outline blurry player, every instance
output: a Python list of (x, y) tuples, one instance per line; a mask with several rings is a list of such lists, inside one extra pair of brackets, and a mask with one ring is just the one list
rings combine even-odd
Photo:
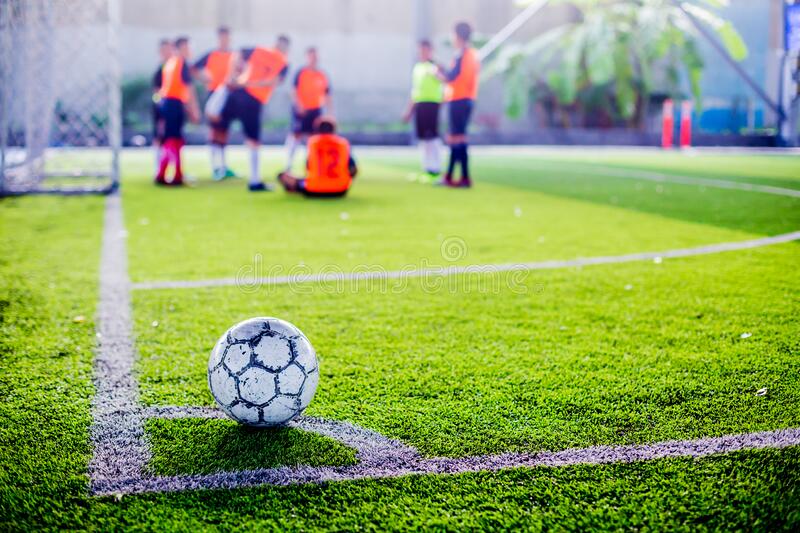
[(160, 61), (159, 66), (152, 78), (152, 89), (153, 93), (152, 97), (153, 143), (155, 155), (155, 167), (157, 172), (160, 165), (163, 137), (164, 123), (160, 111), (160, 91), (162, 84), (162, 72), (165, 64), (173, 54), (173, 44), (167, 39), (162, 39), (159, 43), (159, 57)]
[(299, 144), (307, 140), (313, 132), (315, 122), (322, 114), (324, 110), (330, 114), (332, 101), (330, 96), (331, 90), (328, 78), (318, 67), (318, 55), (316, 47), (309, 47), (306, 52), (307, 64), (296, 73), (292, 94), (292, 130), (286, 138), (287, 160), (286, 172), (291, 171), (296, 151)]
[[(164, 123), (163, 147), (158, 172), (154, 183), (161, 185), (183, 185), (183, 176), (181, 164), (181, 150), (184, 144), (183, 129), (187, 113), (192, 121), (199, 122), (199, 109), (194, 89), (191, 84), (191, 76), (188, 62), (190, 55), (188, 38), (180, 37), (175, 41), (173, 54), (166, 62), (162, 70), (161, 88), (159, 92), (160, 98), (160, 113)], [(174, 167), (174, 178), (168, 182), (166, 176), (167, 168), (171, 162)]]
[[(217, 30), (218, 45), (216, 49), (207, 53), (195, 63), (192, 69), (192, 74), (204, 81), (209, 96), (216, 90), (225, 84), (230, 67), (231, 59), (233, 54), (230, 47), (230, 28), (221, 25)], [(211, 162), (214, 180), (218, 180), (236, 176), (226, 165), (224, 149), (225, 145), (216, 141), (216, 136), (211, 132), (210, 139)], [(209, 126), (214, 129), (216, 123), (212, 122)]]
[(300, 193), (308, 197), (341, 197), (346, 195), (358, 171), (356, 164), (351, 154), (349, 142), (336, 134), (336, 126), (333, 118), (324, 116), (318, 118), (315, 125), (316, 133), (309, 138), (308, 145), (307, 174), (305, 178), (294, 177), (288, 172), (284, 172), (279, 175), (278, 179), (288, 193)]
[[(480, 62), (477, 51), (472, 47), (470, 41), (472, 33), (472, 27), (467, 22), (460, 22), (455, 27), (455, 41), (459, 54), (450, 70), (441, 72), (447, 83), (445, 94), (445, 99), (448, 103), (449, 127), (449, 134), (447, 140), (451, 150), (447, 173), (440, 183), (442, 185), (460, 187), (471, 187), (469, 170), (467, 132), (474, 105), (478, 92)], [(460, 164), (461, 170), (461, 181), (457, 183), (452, 182), (456, 164)]]
[(443, 96), (443, 85), (438, 76), (438, 68), (432, 58), (433, 49), (429, 40), (422, 40), (419, 44), (419, 62), (413, 67), (411, 99), (403, 120), (407, 122), (414, 116), (416, 135), (422, 149), (423, 169), (431, 179), (437, 178), (441, 172), (441, 161), (439, 131), (439, 111)]
[(250, 168), (250, 176), (248, 188), (251, 192), (268, 191), (272, 189), (261, 180), (259, 165), (261, 114), (264, 104), (268, 102), (276, 86), (283, 81), (288, 70), (287, 54), (290, 42), (288, 37), (281, 35), (274, 48), (259, 47), (246, 49), (234, 54), (227, 82), (231, 90), (223, 108), (219, 121), (212, 132), (214, 136), (214, 142), (223, 145), (227, 142), (227, 135), (230, 125), (234, 120), (238, 120), (242, 125), (249, 150)]

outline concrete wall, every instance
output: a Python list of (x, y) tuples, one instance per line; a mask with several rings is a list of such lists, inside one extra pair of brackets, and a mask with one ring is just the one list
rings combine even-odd
[[(193, 49), (197, 57), (214, 46), (216, 25), (224, 24), (233, 28), (235, 46), (271, 44), (278, 33), (287, 33), (294, 39), (290, 59), (294, 68), (302, 64), (304, 47), (314, 44), (320, 48), (322, 67), (331, 75), (338, 116), (343, 123), (398, 123), (407, 98), (416, 39), (424, 35), (434, 38), (440, 60), (449, 61), (454, 54), (447, 44), (453, 23), (461, 19), (473, 21), (479, 34), (492, 35), (521, 10), (513, 0), (145, 0), (122, 0), (122, 27), (123, 71), (126, 77), (150, 75), (156, 64), (156, 45), (160, 38), (185, 34), (191, 36)], [(743, 33), (752, 52), (744, 68), (774, 95), (777, 91), (776, 80), (777, 59), (775, 34), (780, 32), (780, 21), (769, 13), (779, 11), (781, 0), (733, 0), (725, 13)], [(706, 102), (711, 105), (727, 103), (736, 98), (743, 102), (752, 102), (755, 108), (763, 108), (751, 92), (709, 47), (705, 47), (707, 66), (704, 84)], [(521, 40), (531, 37), (568, 19), (571, 11), (562, 6), (547, 9), (526, 25), (517, 37)], [(478, 118), (487, 115), (502, 116), (502, 85), (498, 80), (484, 87), (477, 112)], [(277, 94), (266, 114), (267, 119), (288, 119), (288, 93), (285, 85)], [(512, 126), (503, 119), (503, 126)]]
[[(322, 66), (332, 79), (337, 112), (342, 122), (369, 122), (398, 123), (406, 104), (417, 39), (422, 35), (435, 38), (441, 61), (450, 62), (454, 52), (448, 46), (451, 28), (457, 20), (473, 20), (479, 33), (491, 35), (507, 23), (519, 9), (511, 0), (337, 0), (171, 0), (123, 0), (121, 41), (123, 72), (127, 78), (151, 74), (156, 64), (156, 46), (160, 38), (185, 34), (191, 37), (193, 53), (198, 57), (215, 45), (215, 27), (222, 24), (232, 27), (235, 46), (270, 45), (278, 33), (288, 33), (293, 39), (290, 61), (295, 68), (302, 64), (304, 48), (313, 44), (319, 46)], [(276, 95), (267, 112), (266, 118), (288, 118), (288, 93), (285, 85)], [(502, 111), (501, 88), (488, 86), (479, 112), (498, 113)], [(530, 35), (547, 25), (546, 17), (532, 24), (524, 31)]]
[[(762, 87), (768, 92), (774, 101), (778, 100), (779, 67), (783, 44), (782, 33), (782, 0), (731, 0), (730, 6), (722, 10), (722, 14), (731, 21), (743, 36), (749, 48), (749, 57), (741, 64), (745, 71)], [(751, 121), (757, 116), (764, 116), (763, 124), (774, 123), (774, 118), (763, 102), (708, 44), (703, 42), (702, 49), (706, 64), (703, 82), (703, 90), (706, 107), (710, 109), (717, 106), (730, 108), (732, 104), (750, 108)]]

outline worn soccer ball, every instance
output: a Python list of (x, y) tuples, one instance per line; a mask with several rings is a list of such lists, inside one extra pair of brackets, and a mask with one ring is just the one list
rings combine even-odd
[(314, 349), (304, 334), (292, 324), (276, 318), (253, 318), (233, 326), (221, 337), (212, 351), (208, 366), (208, 382), (212, 395), (222, 410), (236, 421), (250, 426), (265, 427), (282, 425), (297, 417), (310, 403), (316, 391), (319, 378), (318, 363)]

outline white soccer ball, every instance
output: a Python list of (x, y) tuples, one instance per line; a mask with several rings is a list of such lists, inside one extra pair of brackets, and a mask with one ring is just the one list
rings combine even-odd
[(208, 383), (212, 395), (222, 410), (234, 420), (250, 426), (267, 427), (285, 424), (295, 418), (308, 406), (315, 394), (319, 379), (318, 363), (314, 349), (304, 334), (292, 324), (276, 318), (253, 318), (233, 326), (221, 337), (212, 351), (208, 366)]

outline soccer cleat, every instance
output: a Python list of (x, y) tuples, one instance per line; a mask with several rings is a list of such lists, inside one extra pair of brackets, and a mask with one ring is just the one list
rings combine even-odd
[(224, 178), (236, 178), (238, 177), (235, 172), (231, 170), (232, 169), (226, 167), (224, 170)]
[(226, 176), (226, 172), (225, 169), (214, 169), (213, 173), (212, 178), (215, 181), (219, 181), (223, 180)]
[(452, 185), (452, 187), (457, 188), (471, 188), (472, 184), (470, 178), (462, 178), (462, 180), (457, 183)]
[(449, 175), (446, 175), (440, 180), (434, 183), (435, 186), (448, 187), (452, 187), (453, 185), (452, 176), (448, 174)]
[(262, 182), (257, 183), (250, 183), (248, 186), (248, 190), (251, 192), (270, 192), (274, 189), (272, 186)]
[(276, 178), (279, 183), (288, 191), (291, 187), (289, 183), (289, 180), (286, 179), (286, 174), (287, 176), (288, 172), (282, 172), (278, 174)]

